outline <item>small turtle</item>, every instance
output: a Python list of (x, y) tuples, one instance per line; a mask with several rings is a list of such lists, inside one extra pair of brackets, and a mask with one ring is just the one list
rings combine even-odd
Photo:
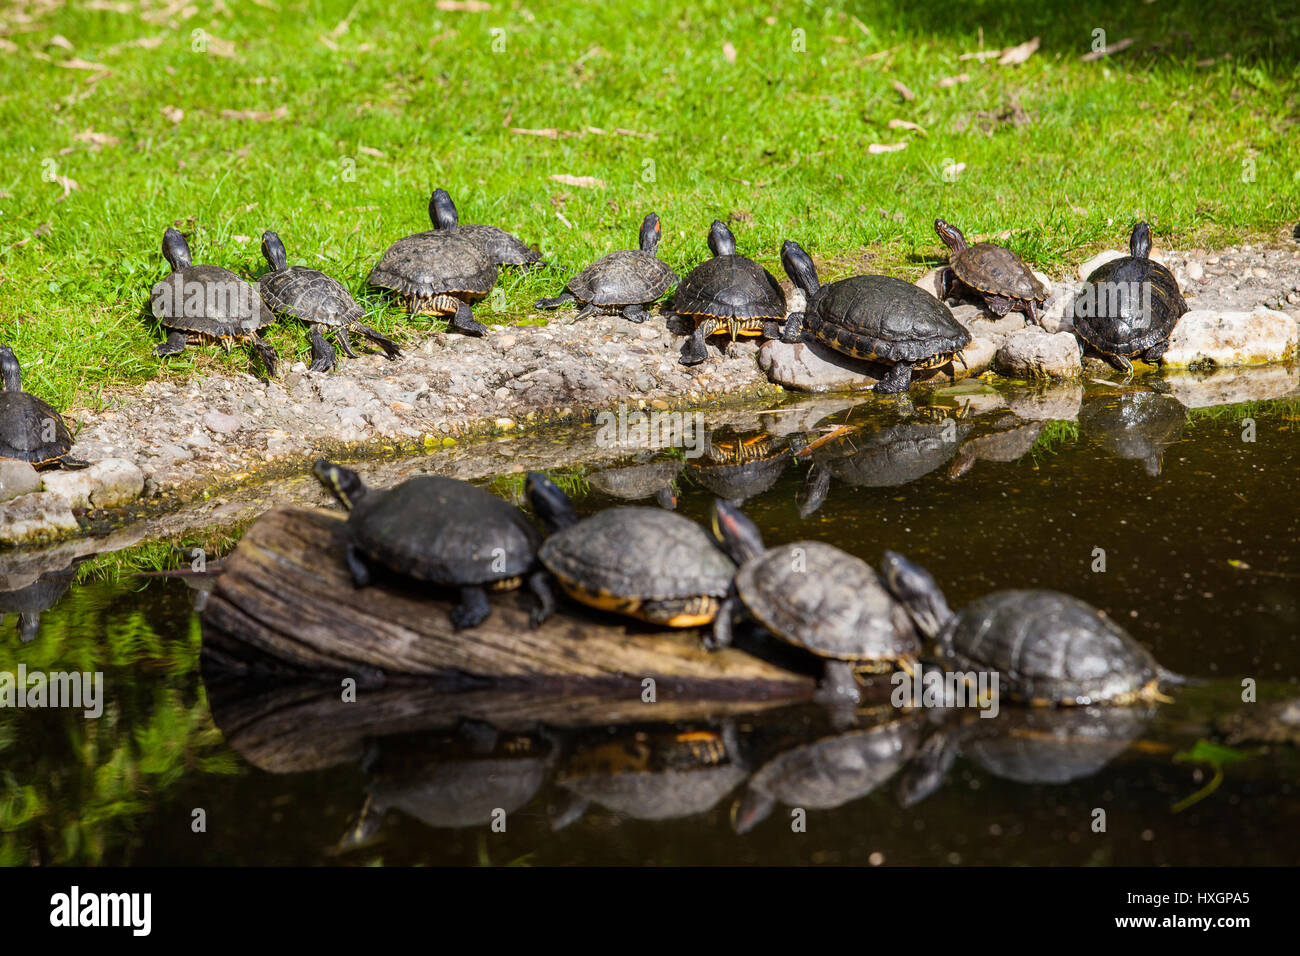
[(1035, 422), (1023, 423), (1016, 415), (1008, 414), (997, 421), (993, 431), (967, 441), (962, 444), (948, 472), (949, 478), (958, 479), (969, 471), (977, 460), (1000, 462), (1011, 462), (1019, 459), (1034, 447), (1045, 427), (1045, 422)]
[(485, 589), (511, 590), (527, 581), (539, 604), (532, 617), (535, 625), (550, 615), (554, 601), (545, 575), (537, 567), (536, 551), (542, 536), (517, 508), (486, 491), (459, 480), (429, 475), (414, 477), (388, 490), (368, 490), (357, 473), (322, 459), (314, 464), (314, 474), (348, 511), (346, 562), (357, 588), (371, 584), (373, 566), (419, 581), (459, 590), (460, 601), (449, 616), (456, 630), (476, 626), (492, 613)]
[(388, 248), (368, 276), (368, 284), (392, 294), (410, 314), (448, 317), (452, 326), (472, 335), (483, 335), (487, 328), (472, 317), (471, 303), (488, 296), (499, 277), (497, 264), (469, 237), (462, 234), (453, 222), (445, 228), (411, 235), (397, 241)]
[(394, 342), (358, 321), (365, 313), (342, 284), (320, 271), (302, 266), (288, 267), (285, 248), (275, 231), (265, 231), (262, 237), (261, 250), (272, 270), (261, 277), (258, 286), (263, 299), (273, 312), (296, 318), (309, 324), (313, 360), (310, 368), (314, 371), (327, 371), (335, 365), (336, 353), (324, 337), (325, 330), (331, 330), (348, 358), (356, 358), (349, 335), (350, 331), (358, 332), (379, 345), (390, 360), (399, 357), (402, 352)]
[(1300, 746), (1300, 698), (1291, 698), (1277, 701), (1249, 703), (1214, 720), (1214, 730), (1230, 747), (1246, 743), (1285, 744)]
[(999, 693), (1036, 706), (1106, 704), (1120, 705), (1167, 700), (1159, 691), (1159, 682), (1185, 683), (1184, 679), (1164, 669), (1128, 633), (1092, 606), (1067, 594), (1048, 590), (1007, 590), (988, 594), (953, 614), (930, 573), (897, 553), (886, 551), (883, 564), (885, 578), (892, 593), (906, 607), (924, 637), (933, 643), (935, 656), (946, 669), (962, 673), (992, 671), (999, 674)]
[(682, 280), (674, 296), (673, 311), (694, 321), (695, 327), (679, 361), (688, 366), (702, 363), (707, 357), (705, 342), (714, 332), (726, 332), (734, 343), (738, 336), (763, 336), (779, 339), (786, 314), (786, 296), (779, 283), (767, 270), (749, 258), (736, 254), (734, 236), (724, 223), (715, 219), (710, 229), (708, 244), (714, 256), (699, 265)]
[(429, 208), (430, 216), (435, 228), (433, 232), (453, 232), (472, 242), (497, 266), (522, 266), (545, 265), (539, 253), (525, 244), (522, 240), (498, 227), (488, 225), (459, 223), (457, 208), (446, 190), (440, 188), (435, 190), (431, 198)]
[(553, 532), (539, 549), (539, 559), (572, 598), (586, 605), (668, 627), (694, 627), (712, 622), (735, 574), (735, 565), (715, 544), (703, 527), (682, 516), (662, 509), (630, 506), (612, 507), (580, 521), (568, 497), (544, 475), (529, 472), (525, 487), (533, 510)]
[(991, 311), (1000, 317), (1014, 310), (1021, 312), (1028, 322), (1041, 322), (1038, 312), (1047, 298), (1048, 290), (1018, 255), (1001, 246), (985, 242), (968, 245), (962, 232), (942, 219), (935, 219), (935, 230), (950, 250), (949, 265), (939, 275), (940, 298), (946, 299), (965, 288), (984, 300)]
[(782, 332), (783, 341), (798, 341), (801, 328), (826, 346), (849, 356), (893, 366), (872, 390), (884, 394), (905, 392), (911, 384), (913, 370), (939, 367), (950, 363), (971, 342), (971, 334), (955, 320), (948, 306), (911, 283), (883, 275), (856, 276), (821, 286), (812, 259), (796, 242), (786, 241), (782, 250), (782, 263), (791, 280), (804, 292), (807, 302), (804, 312), (792, 312)]
[(740, 510), (723, 501), (715, 500), (712, 513), (714, 535), (739, 566), (732, 592), (716, 614), (710, 647), (725, 647), (731, 643), (733, 618), (742, 608), (772, 634), (825, 660), (825, 678), (820, 692), (822, 699), (860, 701), (856, 674), (888, 674), (900, 668), (911, 674), (921, 644), (906, 609), (891, 595), (872, 568), (858, 558), (820, 541), (801, 541), (765, 550), (759, 529)]
[(574, 320), (582, 319), (601, 312), (620, 313), (633, 322), (641, 323), (649, 316), (644, 307), (654, 302), (678, 281), (676, 274), (656, 256), (662, 229), (657, 214), (651, 213), (645, 217), (640, 232), (640, 249), (618, 251), (605, 255), (572, 278), (559, 296), (537, 300), (536, 309), (552, 310), (576, 301), (584, 305)]
[(90, 463), (68, 456), (73, 439), (62, 417), (57, 410), (41, 399), (22, 391), (21, 366), (10, 346), (0, 346), (0, 372), (4, 390), (0, 392), (0, 458), (16, 459), (30, 464), (37, 469), (56, 466), (72, 469), (88, 468)]
[(228, 351), (235, 341), (247, 341), (259, 355), (268, 375), (274, 376), (277, 356), (271, 345), (260, 338), (257, 332), (275, 322), (275, 315), (262, 300), (257, 288), (227, 269), (211, 265), (193, 265), (187, 240), (177, 229), (167, 228), (164, 234), (162, 253), (173, 271), (151, 289), (151, 310), (168, 333), (166, 341), (155, 348), (155, 355), (162, 357), (183, 353), (190, 342), (206, 338), (218, 340)]
[(674, 510), (677, 503), (675, 484), (683, 466), (680, 459), (652, 460), (639, 464), (607, 469), (589, 474), (588, 479), (591, 486), (615, 498), (632, 501), (653, 498), (665, 509)]
[(1079, 337), (1118, 370), (1132, 374), (1132, 358), (1159, 365), (1168, 348), (1170, 337), (1180, 318), (1188, 309), (1174, 276), (1166, 267), (1150, 259), (1151, 238), (1148, 224), (1140, 221), (1133, 229), (1130, 240), (1130, 255), (1105, 263), (1090, 274), (1075, 300), (1074, 328)]

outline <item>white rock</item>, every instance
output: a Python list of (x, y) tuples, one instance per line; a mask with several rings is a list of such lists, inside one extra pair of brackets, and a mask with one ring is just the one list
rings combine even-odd
[(202, 416), (201, 421), (206, 428), (218, 434), (233, 434), (243, 425), (240, 416), (223, 413), (215, 410), (210, 410)]
[[(848, 357), (817, 342), (785, 343), (775, 340), (767, 340), (758, 349), (758, 363), (772, 382), (797, 391), (818, 392), (871, 388), (879, 381), (872, 373), (881, 370), (880, 366)], [(945, 371), (919, 373), (916, 379), (930, 383), (939, 383), (976, 375), (988, 368), (996, 351), (996, 343), (984, 338), (975, 337), (963, 352), (966, 368), (958, 360), (953, 363), (953, 377)]]
[(1123, 257), (1128, 253), (1117, 250), (1104, 250), (1080, 265), (1078, 269), (1079, 280), (1085, 280), (1098, 268), (1107, 263)]
[(73, 508), (108, 508), (123, 505), (138, 498), (143, 491), (145, 477), (139, 467), (123, 459), (105, 459), (86, 469), (73, 471), (63, 470), (47, 473), (44, 482), (46, 492), (61, 497)]
[(1084, 392), (1081, 382), (1064, 382), (1044, 388), (1023, 388), (1010, 391), (1006, 397), (1008, 407), (1020, 418), (1027, 421), (1041, 421), (1054, 420), (1075, 421), (1082, 406)]
[(42, 485), (37, 472), (30, 464), (14, 459), (0, 459), (0, 501), (6, 501), (39, 490)]
[(67, 501), (59, 496), (47, 493), (30, 493), (0, 504), (0, 543), (13, 545), (47, 540), (78, 530), (79, 526)]
[(942, 271), (949, 268), (946, 265), (933, 269), (914, 282), (914, 285), (937, 299), (941, 298), (939, 292), (938, 278)]
[(1079, 377), (1082, 370), (1078, 340), (1069, 332), (1048, 333), (1036, 328), (1028, 328), (1008, 335), (997, 351), (994, 361), (995, 368), (1002, 374), (1015, 378), (1036, 380), (1049, 379), (1067, 379)]
[(1197, 371), (1170, 371), (1164, 377), (1170, 395), (1189, 409), (1285, 398), (1295, 394), (1300, 387), (1300, 364), (1262, 366), (1246, 368), (1221, 368), (1209, 373)]
[(1166, 363), (1175, 367), (1200, 366), (1239, 366), (1265, 364), (1282, 361), (1294, 354), (1300, 341), (1295, 321), (1285, 313), (1260, 307), (1251, 312), (1222, 312), (1206, 310), (1189, 311), (1182, 316), (1170, 338), (1170, 347), (1163, 357)]
[(1199, 282), (1204, 276), (1204, 270), (1202, 264), (1194, 260), (1187, 263), (1186, 271), (1187, 276), (1191, 281)]

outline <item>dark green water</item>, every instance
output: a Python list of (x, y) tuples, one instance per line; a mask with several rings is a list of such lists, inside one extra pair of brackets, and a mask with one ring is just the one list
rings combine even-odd
[[(1206, 681), (1174, 692), (1175, 703), (1117, 715), (1018, 711), (1006, 704), (997, 720), (946, 724), (932, 715), (863, 714), (853, 728), (837, 727), (813, 704), (678, 726), (547, 728), (519, 719), (494, 737), (482, 724), (429, 726), (399, 735), (337, 732), (312, 720), (311, 698), (337, 690), (235, 686), (200, 668), (201, 627), (183, 582), (119, 574), (158, 555), (92, 558), (43, 617), (36, 639), (22, 644), (11, 616), (0, 633), (0, 671), (103, 670), (107, 705), (98, 721), (67, 710), (0, 710), (0, 862), (7, 864), (483, 864), (487, 863), (1294, 864), (1300, 861), (1300, 757), (1294, 745), (1242, 742), (1223, 752), (1215, 721), (1262, 705), (1241, 703), (1241, 679), (1254, 678), (1261, 702), (1295, 696), (1300, 664), (1300, 406), (1290, 401), (1189, 411), (1165, 395), (1091, 392), (1076, 423), (1022, 421), (1007, 411), (955, 414), (964, 398), (910, 414), (887, 402), (838, 411), (793, 436), (794, 449), (821, 442), (794, 459), (790, 434), (713, 432), (713, 459), (688, 459), (676, 479), (679, 511), (701, 519), (715, 491), (740, 497), (771, 543), (821, 537), (875, 564), (885, 548), (901, 551), (929, 566), (955, 607), (995, 588), (1040, 587), (1067, 591), (1108, 611), (1169, 668)], [(925, 798), (906, 806), (907, 762), (938, 733), (954, 743), (952, 767)], [(607, 477), (577, 469), (565, 476), (590, 492), (578, 502), (585, 513), (614, 504)], [(731, 820), (763, 792), (776, 796), (768, 816), (740, 835)], [(723, 466), (742, 442), (769, 460), (742, 473)], [(1188, 758), (1197, 747), (1226, 761), (1218, 788), (1189, 803), (1214, 775), (1212, 764)], [(493, 832), (487, 821), (495, 807), (507, 809), (506, 833)], [(789, 805), (806, 809), (806, 832), (792, 832)], [(193, 809), (206, 812), (207, 832), (191, 832)], [(415, 714), (431, 699), (412, 693), (406, 702)], [(1106, 811), (1105, 832), (1092, 829), (1097, 809)], [(1242, 441), (1246, 418), (1254, 422), (1255, 442)], [(361, 819), (366, 835), (348, 845)], [(591, 798), (581, 814), (572, 795)]]

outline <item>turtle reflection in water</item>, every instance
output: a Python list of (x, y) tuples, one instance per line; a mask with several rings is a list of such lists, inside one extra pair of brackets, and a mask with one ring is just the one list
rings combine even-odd
[(1095, 443), (1117, 458), (1141, 461), (1149, 476), (1156, 477), (1161, 473), (1164, 449), (1180, 440), (1186, 420), (1187, 409), (1174, 398), (1153, 392), (1129, 392), (1116, 397), (1104, 397), (1086, 403), (1078, 415), (1082, 432)]
[(35, 639), (39, 631), (41, 614), (56, 605), (75, 580), (77, 569), (84, 559), (79, 558), (64, 568), (33, 575), (22, 571), (8, 574), (0, 574), (0, 624), (4, 623), (9, 614), (17, 612), (19, 637), (22, 642), (27, 643)]
[(589, 474), (586, 478), (592, 487), (608, 495), (622, 500), (633, 501), (653, 498), (665, 509), (674, 511), (677, 501), (675, 483), (683, 467), (679, 459), (651, 460), (638, 464), (606, 469)]
[(721, 437), (713, 433), (709, 436), (704, 454), (700, 458), (690, 460), (685, 467), (689, 477), (719, 497), (737, 506), (771, 489), (792, 461), (794, 450), (803, 444), (796, 436), (795, 442), (760, 431), (752, 434)]
[(994, 424), (994, 431), (968, 440), (962, 444), (948, 472), (949, 477), (956, 479), (967, 473), (978, 460), (997, 462), (1014, 462), (1033, 449), (1045, 426), (1044, 422), (1023, 422), (1014, 415), (1009, 414), (998, 419)]

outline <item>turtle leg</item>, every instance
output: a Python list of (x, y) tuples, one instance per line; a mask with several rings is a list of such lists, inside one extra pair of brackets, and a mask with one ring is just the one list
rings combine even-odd
[(350, 544), (345, 551), (345, 562), (353, 578), (355, 587), (362, 588), (369, 586), (372, 579), (370, 570), (354, 547)]
[(711, 318), (697, 325), (682, 351), (679, 363), (685, 366), (692, 366), (704, 363), (707, 359), (707, 349), (706, 344), (707, 336), (713, 331), (716, 324)]
[(346, 356), (354, 359), (358, 357), (353, 347), (351, 339), (348, 330), (346, 326), (341, 325), (336, 327), (334, 331), (335, 337), (341, 349)]
[[(399, 345), (371, 328), (357, 323), (353, 329), (380, 347), (389, 359), (396, 359), (402, 355)], [(345, 330), (339, 330), (345, 334)], [(342, 337), (341, 343), (345, 341)]]
[(319, 324), (312, 324), (309, 336), (311, 345), (312, 359), (310, 370), (317, 372), (327, 372), (334, 367), (336, 359), (336, 352), (326, 340)]
[(772, 319), (768, 319), (763, 321), (762, 332), (763, 339), (780, 339), (782, 332), (782, 324)]
[(808, 518), (817, 511), (825, 501), (831, 485), (831, 473), (827, 468), (814, 464), (807, 474), (800, 496), (799, 513), (801, 518)]
[(59, 466), (66, 470), (79, 470), (91, 467), (91, 462), (65, 455), (59, 459)]
[(944, 301), (951, 297), (957, 284), (957, 280), (954, 270), (950, 267), (945, 267), (939, 273), (937, 279), (939, 298)]
[(1038, 310), (1038, 301), (1031, 299), (1026, 302), (1022, 307), (1022, 313), (1026, 318), (1026, 324), (1036, 324), (1042, 327), (1043, 321)]
[(275, 377), (278, 357), (273, 347), (254, 333), (249, 333), (250, 344), (259, 355), (269, 377)]
[(460, 588), (460, 603), (449, 613), (454, 630), (460, 630), (477, 626), (491, 614), (491, 606), (484, 588), (480, 586), (468, 586)]
[(985, 300), (989, 310), (999, 317), (1003, 317), (1011, 310), (1012, 302), (1004, 297), (1000, 296), (988, 296)]
[(470, 335), (481, 336), (486, 333), (487, 327), (473, 318), (471, 307), (467, 302), (460, 300), (456, 312), (450, 319), (451, 325)]
[(769, 816), (776, 803), (775, 798), (770, 795), (751, 788), (746, 789), (745, 794), (736, 802), (731, 811), (732, 827), (737, 834), (744, 834), (760, 823)]
[(792, 312), (787, 318), (785, 323), (781, 330), (779, 337), (782, 342), (792, 344), (802, 341), (804, 312)]
[(713, 621), (713, 626), (711, 634), (706, 634), (704, 641), (705, 647), (710, 650), (717, 650), (731, 645), (733, 636), (733, 620), (738, 608), (737, 599), (733, 596), (729, 596), (720, 605)]
[(622, 309), (622, 313), (626, 319), (635, 323), (643, 323), (649, 316), (642, 305), (634, 303), (626, 306)]
[(545, 621), (554, 613), (556, 605), (555, 595), (551, 586), (549, 574), (543, 570), (537, 570), (528, 577), (528, 587), (537, 599), (537, 605), (530, 615), (530, 623), (535, 628)]
[(544, 298), (537, 300), (534, 307), (540, 310), (552, 310), (557, 309), (567, 304), (576, 303), (576, 298), (573, 293), (566, 289), (558, 296), (550, 298)]
[(555, 803), (548, 809), (548, 815), (552, 831), (557, 832), (565, 828), (582, 817), (588, 808), (590, 803), (584, 798), (567, 791), (556, 799)]
[(155, 348), (155, 356), (162, 357), (179, 354), (185, 351), (187, 344), (187, 334), (178, 330), (169, 333), (166, 341)]
[(839, 660), (827, 660), (825, 664), (825, 673), (816, 697), (823, 702), (836, 703), (846, 702), (856, 704), (861, 701), (861, 693), (854, 675), (852, 662)]
[(19, 626), (20, 642), (29, 643), (38, 636), (40, 624), (40, 612), (33, 611), (19, 613)]
[(874, 386), (873, 391), (880, 394), (891, 394), (904, 393), (910, 388), (913, 367), (911, 363), (903, 362), (897, 362), (881, 380)]
[(593, 303), (589, 303), (576, 314), (573, 321), (576, 322), (590, 317), (601, 313), (601, 308)]

